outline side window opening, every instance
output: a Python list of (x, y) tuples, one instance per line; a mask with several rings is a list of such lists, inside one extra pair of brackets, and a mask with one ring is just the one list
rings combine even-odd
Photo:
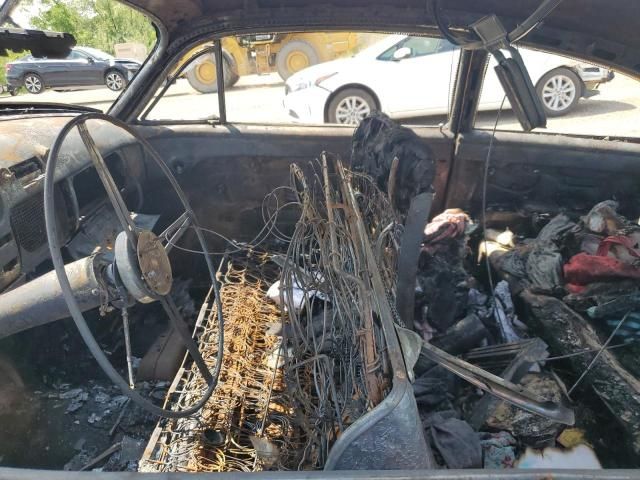
[[(139, 120), (158, 122), (214, 122), (221, 116), (219, 103), (224, 103), (223, 119), (232, 123), (317, 125), (324, 124), (355, 126), (369, 113), (379, 110), (404, 123), (437, 126), (447, 119), (453, 82), (457, 70), (458, 52), (453, 45), (440, 38), (360, 32), (294, 32), (271, 34), (227, 36), (220, 40), (222, 59), (222, 75), (219, 79), (214, 53), (192, 61), (163, 93), (159, 91), (152, 105)], [(177, 65), (182, 65), (193, 52), (212, 44), (210, 40), (188, 51)], [(218, 98), (218, 81), (224, 86), (224, 97)], [(403, 48), (405, 57), (394, 59), (394, 53)]]
[(220, 116), (217, 77), (217, 69), (215, 59), (215, 47), (213, 41), (209, 41), (188, 51), (178, 62), (171, 71), (139, 118), (142, 121), (158, 123), (172, 123), (189, 122), (204, 123), (219, 122)]

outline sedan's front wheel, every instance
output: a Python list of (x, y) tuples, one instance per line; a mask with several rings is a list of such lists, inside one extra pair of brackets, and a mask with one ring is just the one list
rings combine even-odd
[(108, 72), (105, 76), (105, 83), (108, 88), (113, 91), (119, 91), (123, 89), (126, 85), (127, 81), (123, 74), (115, 70), (113, 70)]
[(24, 85), (26, 89), (29, 93), (36, 94), (41, 94), (44, 90), (44, 85), (42, 80), (40, 76), (34, 73), (29, 73), (24, 78)]
[(539, 81), (536, 89), (542, 101), (545, 112), (550, 117), (555, 117), (565, 115), (575, 108), (582, 94), (582, 81), (572, 70), (565, 68), (558, 68), (547, 73)]
[(350, 125), (357, 125), (368, 115), (377, 108), (375, 100), (370, 94), (363, 90), (355, 88), (349, 88), (340, 92), (331, 100), (328, 110), (328, 119), (330, 123)]

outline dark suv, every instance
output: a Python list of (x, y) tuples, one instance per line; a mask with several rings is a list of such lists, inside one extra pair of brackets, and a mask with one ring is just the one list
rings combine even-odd
[(138, 61), (127, 59), (118, 59), (102, 51), (88, 47), (78, 47), (73, 49), (66, 58), (57, 59), (44, 57), (38, 58), (28, 55), (6, 65), (6, 74), (9, 91), (15, 93), (19, 87), (24, 86), (29, 93), (38, 94), (50, 87), (63, 89), (67, 88), (105, 86), (114, 91), (119, 91), (123, 89), (142, 65)]

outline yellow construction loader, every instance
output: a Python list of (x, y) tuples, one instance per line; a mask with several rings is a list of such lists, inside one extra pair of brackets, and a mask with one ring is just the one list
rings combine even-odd
[[(298, 71), (315, 64), (331, 60), (349, 54), (357, 46), (357, 34), (350, 32), (316, 32), (312, 33), (263, 34), (228, 37), (222, 39), (224, 83), (225, 87), (230, 87), (236, 83), (241, 76), (252, 74), (265, 74), (277, 71), (284, 80)], [(196, 60), (185, 72), (186, 77), (193, 88), (202, 93), (217, 92), (217, 80), (215, 58), (214, 54), (205, 54)], [(186, 56), (189, 57), (207, 45), (197, 47)]]

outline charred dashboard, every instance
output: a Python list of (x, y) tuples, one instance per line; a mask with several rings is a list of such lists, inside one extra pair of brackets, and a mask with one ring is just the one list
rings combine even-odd
[[(70, 116), (46, 116), (26, 118), (2, 118), (3, 135), (0, 140), (0, 289), (4, 290), (20, 284), (34, 274), (43, 263), (48, 263), (49, 255), (45, 225), (43, 188), (47, 154), (52, 140)], [(66, 142), (56, 178), (55, 195), (58, 208), (58, 230), (63, 243), (69, 243), (76, 257), (90, 253), (85, 250), (96, 246), (82, 240), (97, 229), (104, 230), (114, 226), (109, 219), (111, 215), (106, 205), (107, 196), (89, 156), (77, 135)], [(121, 192), (139, 212), (143, 202), (141, 185), (145, 177), (144, 155), (140, 147), (132, 144), (130, 138), (97, 127), (96, 137), (105, 153), (105, 159)], [(112, 231), (102, 248), (112, 248), (115, 238)]]

